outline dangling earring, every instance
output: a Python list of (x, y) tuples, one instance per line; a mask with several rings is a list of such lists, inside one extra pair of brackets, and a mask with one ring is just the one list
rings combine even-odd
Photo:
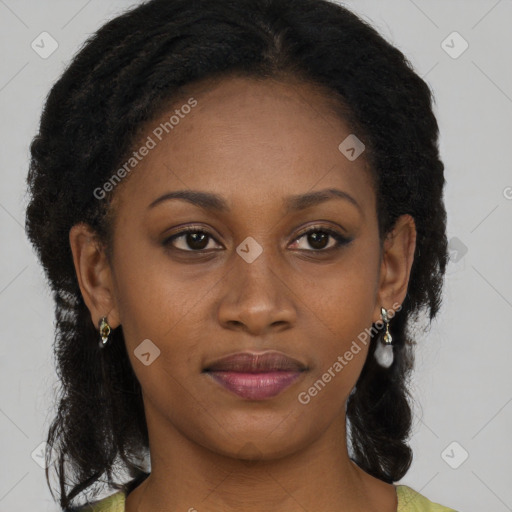
[(108, 342), (109, 340), (109, 335), (111, 331), (111, 329), (107, 321), (107, 317), (102, 317), (99, 323), (99, 329), (101, 337), (101, 341), (99, 343), (99, 347), (103, 349)]
[(386, 324), (386, 331), (383, 337), (383, 340), (378, 340), (378, 344), (375, 350), (374, 355), (379, 365), (385, 368), (389, 368), (393, 362), (394, 357), (393, 352), (392, 336), (389, 331), (389, 324), (390, 320), (386, 309), (381, 306), (381, 314), (383, 319)]

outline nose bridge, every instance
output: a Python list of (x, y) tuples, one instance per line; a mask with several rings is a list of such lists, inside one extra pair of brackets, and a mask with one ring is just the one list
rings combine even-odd
[(227, 280), (227, 290), (222, 299), (219, 311), (220, 321), (225, 324), (236, 325), (244, 324), (246, 329), (254, 332), (263, 330), (275, 324), (281, 324), (293, 321), (294, 309), (292, 302), (280, 275), (278, 259), (274, 250), (262, 246), (255, 239), (247, 238), (237, 247), (232, 269)]
[(273, 265), (271, 256), (269, 251), (265, 251), (253, 261), (249, 263), (242, 259), (237, 262), (235, 271), (242, 285), (240, 290), (243, 290), (245, 296), (250, 296), (254, 293), (260, 294), (265, 291), (267, 295), (274, 295), (276, 284), (275, 258)]
[(275, 251), (267, 246), (263, 246), (251, 237), (249, 237), (236, 248), (237, 256), (235, 259), (234, 278), (238, 283), (235, 287), (241, 300), (249, 301), (276, 300), (279, 293), (280, 284), (277, 278)]

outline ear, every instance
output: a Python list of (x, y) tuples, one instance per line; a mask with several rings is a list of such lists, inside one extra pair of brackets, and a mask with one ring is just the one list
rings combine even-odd
[(397, 220), (393, 229), (386, 238), (383, 245), (383, 250), (380, 273), (380, 280), (376, 298), (377, 300), (374, 313), (374, 322), (381, 320), (381, 306), (388, 310), (395, 310), (402, 304), (406, 297), (412, 263), (413, 263), (416, 244), (416, 228), (414, 220), (411, 215), (402, 215)]
[(74, 224), (69, 233), (69, 241), (72, 251), (75, 270), (83, 298), (90, 312), (92, 321), (97, 328), (101, 317), (106, 316), (111, 329), (120, 325), (118, 309), (116, 305), (111, 269), (103, 248), (94, 230), (88, 225), (84, 223)]

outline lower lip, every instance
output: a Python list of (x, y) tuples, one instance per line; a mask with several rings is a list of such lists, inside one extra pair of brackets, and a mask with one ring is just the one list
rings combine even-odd
[(275, 396), (287, 388), (300, 377), (303, 372), (289, 371), (274, 371), (262, 373), (245, 373), (229, 371), (212, 371), (207, 373), (216, 381), (230, 391), (239, 396), (245, 399), (252, 400), (261, 400), (270, 398)]

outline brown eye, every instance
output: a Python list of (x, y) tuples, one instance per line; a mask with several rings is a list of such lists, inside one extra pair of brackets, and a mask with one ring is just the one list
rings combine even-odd
[(316, 250), (325, 248), (329, 241), (330, 235), (321, 231), (317, 231), (312, 233), (308, 233), (306, 236), (309, 244)]
[[(171, 245), (172, 247), (182, 251), (195, 252), (206, 250), (209, 241), (214, 239), (211, 235), (205, 231), (194, 228), (187, 228), (166, 239), (162, 244), (166, 246)], [(180, 241), (181, 248), (176, 246), (175, 241)]]
[[(350, 242), (352, 240), (343, 236), (337, 232), (330, 229), (316, 226), (303, 233), (295, 239), (295, 243), (304, 237), (311, 248), (313, 248), (311, 252), (324, 252), (331, 249), (336, 249)], [(329, 247), (329, 239), (333, 239), (334, 243)], [(302, 249), (299, 247), (293, 247), (296, 248)]]

